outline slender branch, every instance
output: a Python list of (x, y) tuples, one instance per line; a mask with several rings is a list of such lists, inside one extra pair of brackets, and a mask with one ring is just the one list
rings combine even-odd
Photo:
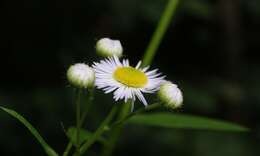
[(69, 142), (63, 154), (63, 156), (68, 156), (69, 153), (72, 147), (72, 143), (70, 142)]
[(92, 89), (89, 89), (89, 93), (87, 97), (87, 99), (86, 106), (82, 115), (81, 118), (80, 122), (80, 126), (82, 126), (89, 111), (93, 103), (94, 97), (94, 88), (90, 88)]
[(92, 144), (101, 136), (106, 129), (107, 126), (113, 118), (116, 113), (118, 107), (116, 106), (118, 105), (114, 105), (110, 112), (106, 118), (101, 124), (99, 127), (91, 137), (92, 138), (89, 138), (87, 142), (82, 145), (80, 149), (80, 154), (81, 154), (85, 153)]
[[(153, 104), (146, 106), (148, 107), (142, 108), (134, 112), (130, 113), (125, 113), (127, 112), (125, 111), (130, 109), (126, 107), (122, 109), (122, 116), (121, 114), (117, 121), (110, 126), (110, 130), (112, 130), (111, 138), (110, 139), (105, 146), (103, 151), (102, 156), (108, 156), (112, 155), (113, 150), (116, 142), (117, 140), (118, 139), (123, 127), (124, 122), (133, 116), (138, 114), (141, 113), (155, 109), (161, 106), (161, 103), (155, 103)], [(130, 106), (129, 104), (128, 106)]]
[(81, 90), (78, 90), (77, 100), (76, 107), (76, 125), (77, 129), (76, 134), (76, 150), (77, 156), (81, 155), (80, 154), (80, 150), (79, 152), (80, 148), (80, 137), (79, 139), (80, 135), (80, 126), (81, 128), (80, 121), (80, 115), (81, 111), (80, 113), (81, 109), (80, 111), (81, 105), (80, 106), (81, 94)]
[[(94, 97), (94, 88), (91, 88), (89, 91), (89, 93), (87, 97), (87, 99), (86, 108), (85, 108), (80, 120), (80, 127), (82, 126), (85, 120), (87, 114), (89, 110), (92, 105)], [(73, 146), (73, 145), (71, 141), (70, 139), (63, 154), (63, 156), (68, 156), (68, 155), (70, 151)]]
[(178, 4), (179, 2), (179, 0), (169, 0), (169, 1), (162, 15), (155, 31), (146, 50), (143, 58), (143, 62), (142, 66), (145, 66), (150, 65), (160, 44), (163, 37), (164, 36), (167, 29), (168, 28), (171, 21), (171, 19), (175, 12)]
[(160, 107), (161, 105), (161, 103), (159, 102), (157, 103), (156, 103), (146, 106), (148, 107), (142, 108), (140, 109), (127, 115), (125, 118), (119, 120), (112, 124), (110, 128), (113, 129), (113, 128), (121, 125), (127, 120), (133, 116), (141, 113), (155, 109)]
[[(114, 129), (110, 129), (112, 130), (110, 136), (110, 137), (107, 144), (105, 144), (102, 154), (102, 156), (108, 156), (112, 155), (112, 153), (114, 149), (115, 145), (118, 140), (119, 136), (121, 133), (123, 128), (123, 124), (120, 124), (122, 125), (115, 127)], [(128, 102), (123, 104), (122, 107), (121, 111), (118, 117), (118, 120), (122, 120), (123, 119), (129, 114), (131, 107), (132, 104), (130, 103), (133, 101), (129, 100)]]

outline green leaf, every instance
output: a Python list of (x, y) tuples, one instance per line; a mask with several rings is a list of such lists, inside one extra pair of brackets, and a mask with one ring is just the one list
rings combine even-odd
[(167, 113), (152, 113), (154, 114), (138, 115), (134, 116), (128, 120), (129, 123), (146, 125), (151, 126), (156, 126), (168, 128), (172, 128), (191, 129), (209, 130), (222, 131), (232, 131), (243, 132), (248, 131), (248, 129), (242, 126), (240, 126), (235, 124), (217, 120), (202, 117), (198, 117), (190, 115), (173, 114)]
[(37, 130), (23, 117), (19, 114), (13, 110), (2, 107), (0, 107), (1, 109), (9, 114), (21, 122), (31, 133), (38, 141), (44, 149), (47, 155), (50, 156), (58, 156), (58, 155), (45, 141), (41, 136)]
[[(88, 140), (93, 134), (92, 132), (82, 129), (80, 129), (79, 138), (79, 140), (80, 144), (81, 144)], [(76, 127), (70, 127), (67, 132), (67, 135), (70, 140), (74, 146), (75, 144), (76, 146), (76, 131), (77, 131)], [(107, 141), (103, 138), (104, 137), (98, 139), (98, 141), (102, 143), (104, 143)]]

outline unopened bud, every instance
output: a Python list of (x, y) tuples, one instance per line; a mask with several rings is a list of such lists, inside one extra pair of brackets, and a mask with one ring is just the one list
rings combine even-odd
[(70, 66), (67, 72), (67, 78), (70, 83), (76, 87), (81, 88), (90, 88), (94, 86), (95, 77), (95, 73), (93, 69), (87, 65), (83, 63), (77, 63), (77, 64)]
[(177, 86), (177, 85), (172, 83), (168, 81), (167, 81), (161, 85), (159, 90), (158, 93), (159, 98), (163, 103), (165, 106), (173, 109), (177, 108), (181, 106), (183, 102), (183, 96), (181, 91)]
[(114, 55), (118, 57), (121, 57), (123, 52), (123, 49), (121, 44), (119, 40), (113, 40), (109, 38), (103, 38), (99, 40), (96, 44), (96, 50), (97, 54), (103, 57), (110, 57)]

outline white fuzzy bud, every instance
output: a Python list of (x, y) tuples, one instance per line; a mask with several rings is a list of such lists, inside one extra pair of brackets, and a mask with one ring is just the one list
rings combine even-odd
[(67, 72), (67, 78), (70, 83), (76, 87), (81, 88), (90, 88), (94, 86), (95, 77), (95, 73), (93, 69), (87, 65), (83, 63), (78, 63), (69, 67), (69, 68)]
[(159, 98), (163, 103), (165, 106), (173, 109), (177, 108), (181, 106), (182, 106), (183, 100), (183, 96), (181, 91), (177, 86), (177, 85), (172, 83), (168, 81), (167, 81), (161, 85), (159, 90), (158, 93)]
[(99, 40), (96, 44), (96, 50), (97, 54), (103, 57), (110, 57), (114, 55), (118, 57), (121, 57), (123, 52), (123, 49), (121, 44), (119, 40), (113, 40), (109, 38), (103, 38)]

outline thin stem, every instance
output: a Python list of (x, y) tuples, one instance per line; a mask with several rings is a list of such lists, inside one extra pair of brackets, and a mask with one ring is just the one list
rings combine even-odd
[(91, 137), (92, 138), (89, 138), (87, 142), (82, 145), (80, 149), (80, 154), (81, 154), (85, 153), (92, 144), (101, 136), (106, 129), (106, 128), (110, 122), (113, 118), (116, 113), (118, 107), (116, 106), (118, 105), (114, 105), (110, 112), (106, 118), (101, 124), (99, 127)]
[(88, 112), (89, 112), (90, 109), (93, 103), (94, 97), (94, 88), (90, 88), (92, 89), (89, 89), (89, 93), (87, 97), (86, 107), (85, 108), (83, 113), (81, 117), (80, 124), (80, 126), (82, 126), (84, 122)]
[[(92, 105), (94, 97), (94, 88), (91, 88), (89, 91), (89, 93), (87, 97), (87, 99), (86, 108), (85, 108), (80, 120), (80, 127), (82, 126), (85, 120), (87, 114), (89, 110)], [(73, 146), (73, 145), (71, 141), (70, 139), (63, 154), (63, 156), (68, 156), (68, 155), (70, 151)]]
[(179, 0), (169, 0), (169, 1), (162, 15), (155, 31), (145, 52), (145, 54), (143, 58), (143, 62), (142, 66), (145, 66), (150, 65), (160, 44), (163, 37), (166, 31), (169, 26), (171, 19), (176, 10)]
[[(112, 155), (112, 153), (114, 149), (115, 145), (118, 140), (119, 136), (121, 133), (123, 128), (123, 124), (122, 124), (119, 126), (115, 127), (112, 131), (110, 135), (110, 137), (107, 143), (106, 145), (105, 143), (104, 149), (102, 155), (103, 156), (108, 156)], [(127, 101), (129, 102), (123, 104), (122, 107), (121, 111), (118, 117), (118, 120), (122, 120), (123, 119), (128, 115), (131, 108), (131, 100)]]
[(69, 153), (72, 147), (72, 143), (70, 142), (69, 142), (63, 154), (63, 156), (68, 156)]
[(80, 137), (79, 139), (80, 133), (80, 126), (81, 128), (80, 121), (80, 113), (81, 109), (80, 111), (81, 106), (80, 104), (81, 94), (81, 90), (78, 90), (77, 100), (76, 107), (76, 129), (77, 127), (76, 136), (76, 154), (77, 152), (76, 156), (79, 156), (80, 154)]
[(124, 122), (133, 116), (141, 113), (155, 109), (160, 107), (161, 105), (161, 103), (159, 102), (157, 103), (155, 103), (147, 106), (147, 107), (139, 109), (136, 111), (129, 114), (124, 118), (119, 120), (112, 124), (110, 128), (112, 129), (123, 124)]

